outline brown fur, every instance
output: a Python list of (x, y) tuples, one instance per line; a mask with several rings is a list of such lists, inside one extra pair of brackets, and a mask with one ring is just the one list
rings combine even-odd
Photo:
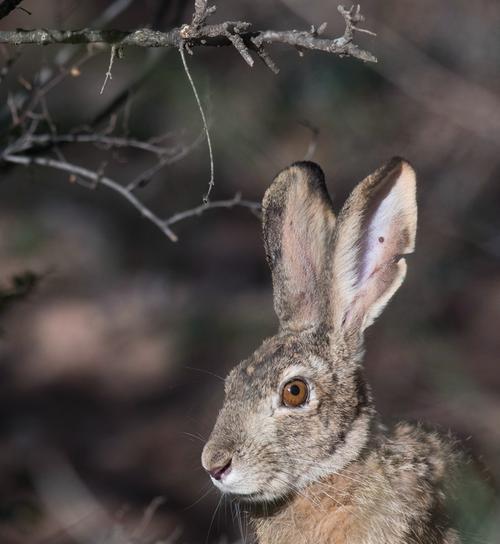
[[(415, 176), (412, 168), (402, 159), (394, 159), (355, 188), (336, 221), (320, 168), (312, 163), (298, 163), (278, 174), (263, 200), (264, 241), (273, 279), (275, 309), (280, 320), (280, 333), (266, 341), (250, 358), (235, 367), (226, 380), (226, 399), (202, 454), (202, 465), (208, 470), (231, 465), (223, 478), (212, 480), (222, 490), (247, 503), (260, 544), (299, 542), (319, 544), (457, 544), (459, 539), (448, 526), (444, 502), (449, 469), (455, 459), (449, 442), (417, 426), (401, 424), (388, 431), (380, 423), (361, 368), (364, 329), (372, 323), (403, 281), (406, 270), (404, 255), (413, 250), (416, 228)], [(307, 402), (299, 408), (285, 407), (281, 401), (282, 386), (293, 377), (306, 381), (311, 391)]]

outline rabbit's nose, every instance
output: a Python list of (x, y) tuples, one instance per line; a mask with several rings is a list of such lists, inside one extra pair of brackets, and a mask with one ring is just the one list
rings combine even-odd
[(219, 481), (230, 473), (231, 469), (231, 467), (232, 459), (229, 459), (229, 460), (226, 464), (208, 469), (207, 470), (208, 473), (215, 479)]

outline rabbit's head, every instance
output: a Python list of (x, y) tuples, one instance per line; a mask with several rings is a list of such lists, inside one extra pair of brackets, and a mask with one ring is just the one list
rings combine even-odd
[(308, 162), (295, 163), (278, 174), (263, 198), (263, 230), (267, 259), (272, 272), (275, 308), (280, 323), (279, 334), (265, 341), (252, 356), (235, 367), (226, 379), (224, 404), (202, 455), (202, 464), (211, 476), (213, 483), (223, 491), (251, 501), (269, 501), (284, 498), (290, 491), (298, 490), (321, 477), (338, 471), (361, 454), (369, 441), (374, 410), (361, 370), (364, 331), (376, 318), (403, 281), (406, 270), (405, 255), (413, 251), (416, 231), (415, 175), (411, 166), (402, 159), (395, 158), (361, 182), (353, 191), (336, 219), (321, 170), (316, 164)]

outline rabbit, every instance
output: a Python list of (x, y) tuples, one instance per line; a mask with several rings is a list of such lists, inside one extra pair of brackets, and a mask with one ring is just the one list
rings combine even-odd
[(225, 380), (225, 401), (202, 453), (202, 465), (217, 488), (245, 504), (259, 544), (303, 543), (320, 544), (459, 544), (459, 535), (451, 528), (445, 509), (446, 488), (456, 459), (454, 442), (416, 424), (400, 423), (388, 429), (380, 422), (362, 369), (364, 331), (371, 325), (400, 286), (407, 272), (406, 256), (414, 250), (417, 221), (415, 169), (405, 160), (395, 157), (355, 187), (336, 219), (321, 168), (313, 162), (296, 162), (278, 174), (264, 195), (262, 206), (264, 245), (272, 276), (275, 310), (279, 320), (279, 333), (263, 342), (253, 355), (236, 366)]

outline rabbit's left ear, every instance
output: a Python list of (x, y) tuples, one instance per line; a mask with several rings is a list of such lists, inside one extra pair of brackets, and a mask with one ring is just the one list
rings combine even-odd
[(323, 173), (319, 166), (311, 162), (299, 162), (281, 171), (266, 192), (263, 201), (263, 231), (267, 259), (272, 272), (275, 309), (283, 329), (298, 331), (316, 327), (323, 322), (328, 311), (328, 287), (326, 275), (328, 255), (335, 219), (330, 198), (326, 188)]
[(334, 240), (331, 269), (331, 298), (333, 329), (361, 332), (373, 322), (402, 283), (406, 273), (406, 262), (404, 256), (413, 251), (415, 242), (417, 217), (415, 172), (409, 163), (399, 158), (394, 158), (355, 187), (339, 215)]

